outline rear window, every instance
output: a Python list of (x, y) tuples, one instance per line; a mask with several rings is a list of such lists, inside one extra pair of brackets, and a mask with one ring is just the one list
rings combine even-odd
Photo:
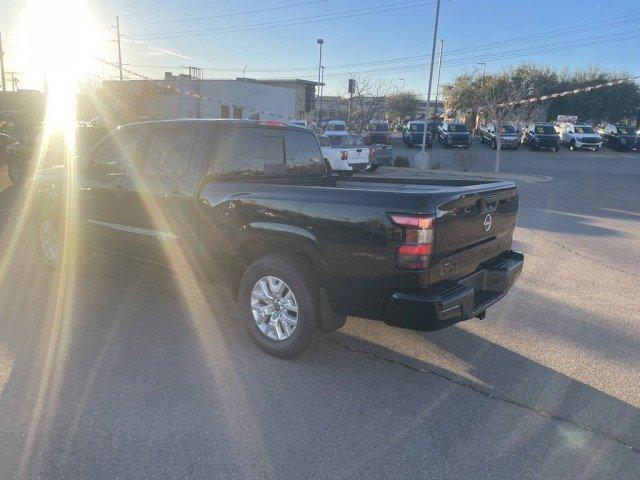
[(326, 130), (329, 131), (346, 131), (346, 125), (342, 124), (328, 124)]
[(291, 173), (323, 173), (325, 168), (322, 160), (322, 156), (315, 136), (311, 133), (279, 129), (256, 128), (223, 129), (217, 146), (213, 168), (214, 173), (220, 175), (263, 175)]
[(448, 131), (453, 132), (467, 132), (468, 130), (466, 125), (462, 124), (449, 124), (447, 128), (448, 128)]
[(413, 123), (409, 125), (409, 128), (411, 132), (423, 132), (424, 128), (424, 124), (422, 123)]
[(343, 135), (341, 136), (335, 136), (329, 137), (330, 142), (332, 147), (352, 147), (363, 146), (364, 144), (363, 140), (359, 136), (353, 135)]

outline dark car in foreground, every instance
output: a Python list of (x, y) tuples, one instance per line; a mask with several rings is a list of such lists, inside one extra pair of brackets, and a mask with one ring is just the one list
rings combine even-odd
[[(55, 133), (49, 136), (46, 145), (41, 146), (43, 131), (40, 127), (19, 140), (12, 143), (6, 147), (6, 161), (9, 178), (13, 184), (20, 185), (31, 176), (34, 170), (39, 167), (63, 163), (66, 152), (63, 143), (63, 133)], [(78, 126), (75, 130), (74, 139), (75, 137), (74, 156), (82, 156), (107, 133), (104, 127), (96, 126)]]
[(528, 145), (531, 150), (538, 150), (545, 149), (557, 152), (559, 150), (560, 142), (560, 138), (553, 125), (546, 123), (531, 123), (524, 129), (521, 142), (525, 145)]
[(638, 140), (638, 137), (634, 126), (621, 124), (604, 124), (596, 130), (602, 138), (604, 145), (615, 150), (622, 151), (631, 151), (635, 146)]
[[(180, 120), (126, 125), (110, 133), (80, 161), (76, 178), (81, 228), (74, 252), (96, 251), (172, 269), (180, 282), (193, 291), (195, 278), (225, 285), (239, 304), (240, 320), (255, 343), (269, 354), (290, 358), (303, 352), (319, 331), (340, 329), (348, 315), (383, 321), (390, 325), (417, 330), (437, 330), (473, 317), (483, 318), (488, 307), (504, 297), (522, 271), (523, 255), (512, 250), (512, 238), (518, 214), (518, 191), (512, 182), (463, 179), (395, 178), (356, 176), (345, 179), (327, 174), (318, 142), (311, 130), (267, 122), (232, 120)], [(33, 178), (34, 205), (33, 220), (38, 257), (49, 267), (58, 269), (64, 247), (64, 217), (65, 167), (60, 166), (38, 171)]]

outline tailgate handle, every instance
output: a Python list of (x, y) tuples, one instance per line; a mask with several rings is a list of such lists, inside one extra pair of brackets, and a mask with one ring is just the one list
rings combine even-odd
[(481, 212), (493, 212), (497, 210), (497, 207), (500, 200), (500, 196), (491, 196), (487, 197), (482, 197), (481, 202), (480, 208)]

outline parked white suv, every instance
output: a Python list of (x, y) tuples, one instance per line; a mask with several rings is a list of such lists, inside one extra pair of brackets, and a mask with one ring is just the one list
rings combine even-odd
[(567, 123), (560, 124), (559, 129), (559, 133), (562, 143), (568, 146), (570, 150), (578, 150), (583, 149), (598, 150), (602, 148), (603, 141), (600, 136), (589, 124), (573, 123)]

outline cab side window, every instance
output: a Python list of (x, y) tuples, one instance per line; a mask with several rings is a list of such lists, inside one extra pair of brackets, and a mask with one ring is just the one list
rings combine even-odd
[(146, 177), (159, 178), (176, 178), (182, 176), (187, 170), (189, 166), (195, 141), (196, 134), (194, 131), (166, 130), (159, 130), (151, 133), (148, 144), (146, 156), (144, 164), (144, 174)]
[(105, 140), (93, 153), (88, 159), (86, 169), (88, 173), (96, 173), (102, 176), (114, 177), (117, 176), (127, 176), (135, 167), (135, 159), (139, 140), (139, 136), (138, 132), (132, 131), (117, 131), (109, 135)]
[(213, 167), (213, 173), (221, 175), (255, 175), (275, 173), (284, 173), (286, 169), (284, 158), (284, 139), (280, 130), (273, 130), (254, 128), (239, 128), (222, 130), (215, 155)]

